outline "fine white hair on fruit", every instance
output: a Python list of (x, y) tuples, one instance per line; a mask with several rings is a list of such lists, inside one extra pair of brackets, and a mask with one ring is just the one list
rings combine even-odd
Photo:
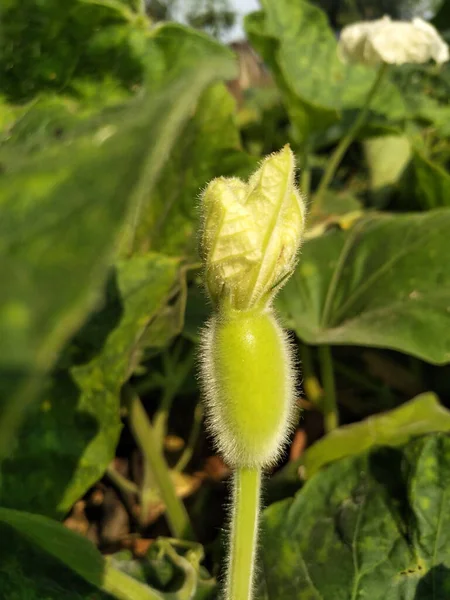
[(337, 52), (344, 61), (357, 62), (369, 65), (376, 65), (382, 63), (400, 65), (408, 63), (425, 63), (432, 59), (440, 64), (450, 60), (449, 48), (436, 29), (429, 23), (419, 18), (415, 18), (411, 22), (393, 21), (390, 17), (386, 16), (381, 19), (355, 23), (342, 29)]
[(200, 249), (204, 267), (205, 286), (216, 311), (202, 333), (200, 369), (207, 425), (217, 448), (230, 466), (240, 468), (258, 468), (270, 466), (279, 458), (294, 423), (294, 364), (288, 336), (279, 325), (272, 311), (273, 298), (294, 270), (305, 226), (306, 201), (295, 184), (295, 155), (287, 144), (278, 152), (266, 157), (246, 183), (236, 178), (218, 178), (211, 181), (202, 193), (202, 221)]
[(295, 368), (291, 340), (278, 323), (272, 312), (268, 309), (263, 312), (245, 314), (241, 311), (229, 319), (216, 315), (212, 317), (202, 332), (200, 361), (202, 390), (206, 416), (206, 424), (217, 450), (222, 454), (226, 463), (232, 467), (271, 467), (279, 459), (295, 425), (297, 414), (295, 400)]

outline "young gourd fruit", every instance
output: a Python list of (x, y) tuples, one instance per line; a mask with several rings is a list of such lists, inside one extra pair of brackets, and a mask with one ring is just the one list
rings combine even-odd
[(242, 311), (224, 315), (217, 315), (212, 318), (204, 335), (204, 356), (208, 358), (205, 365), (209, 378), (207, 391), (208, 401), (209, 425), (220, 451), (230, 465), (251, 467), (271, 464), (277, 459), (286, 437), (293, 414), (293, 369), (289, 341), (270, 310), (258, 311)]
[(219, 178), (209, 183), (202, 197), (203, 219), (201, 250), (204, 262), (206, 287), (214, 306), (214, 313), (203, 332), (201, 370), (208, 425), (217, 446), (227, 462), (233, 467), (266, 467), (278, 458), (293, 422), (294, 406), (294, 374), (292, 354), (288, 337), (276, 320), (272, 306), (273, 297), (294, 268), (304, 226), (305, 207), (303, 199), (294, 183), (295, 165), (293, 153), (287, 145), (281, 151), (266, 158), (247, 184), (236, 178)]

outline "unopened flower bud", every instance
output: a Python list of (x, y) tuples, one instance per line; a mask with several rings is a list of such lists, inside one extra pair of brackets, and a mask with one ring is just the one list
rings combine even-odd
[(285, 146), (282, 150), (267, 157), (247, 183), (235, 178), (219, 178), (212, 181), (205, 190), (202, 197), (203, 217), (203, 229), (201, 243), (201, 250), (205, 266), (205, 278), (209, 295), (215, 304), (238, 310), (244, 310), (267, 305), (294, 267), (304, 228), (305, 202), (295, 184), (295, 158), (289, 146)]

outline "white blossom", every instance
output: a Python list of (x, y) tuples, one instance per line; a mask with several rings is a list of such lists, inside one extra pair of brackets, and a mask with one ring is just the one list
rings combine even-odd
[(394, 21), (385, 15), (382, 19), (356, 23), (346, 27), (342, 31), (338, 48), (339, 54), (344, 61), (357, 62), (369, 65), (376, 65), (382, 63), (401, 65), (407, 63), (424, 63), (432, 59), (438, 63), (443, 63), (449, 60), (449, 48), (436, 29), (429, 23), (419, 18), (414, 18), (412, 22)]

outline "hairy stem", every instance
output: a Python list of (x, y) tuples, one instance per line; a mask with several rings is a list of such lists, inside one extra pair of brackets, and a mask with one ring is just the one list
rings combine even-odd
[(335, 383), (334, 373), (331, 350), (329, 346), (325, 345), (323, 346), (319, 346), (319, 357), (320, 361), (322, 382), (324, 390), (324, 394), (322, 402), (322, 407), (324, 418), (325, 430), (327, 433), (338, 427), (339, 423), (338, 409), (337, 407)]
[(346, 135), (340, 141), (330, 158), (315, 195), (314, 200), (315, 206), (318, 208), (323, 200), (323, 197), (331, 182), (347, 150), (356, 137), (367, 118), (372, 101), (378, 90), (387, 70), (387, 63), (382, 63), (379, 68), (377, 75), (368, 93), (365, 103)]
[(230, 536), (229, 560), (227, 580), (226, 600), (251, 600), (253, 585), (260, 504), (261, 468), (238, 468), (234, 474), (233, 491), (232, 516)]
[[(161, 449), (157, 441), (153, 427), (139, 398), (134, 392), (127, 388), (129, 415), (129, 421), (134, 436), (143, 456), (144, 464), (144, 482), (141, 492), (141, 498), (145, 501), (148, 496), (146, 488), (154, 482), (157, 486), (166, 508), (167, 519), (173, 535), (178, 538), (193, 539), (192, 530), (187, 512), (182, 501), (177, 495), (171, 478), (169, 469)], [(143, 505), (140, 510), (145, 514), (147, 507)]]

